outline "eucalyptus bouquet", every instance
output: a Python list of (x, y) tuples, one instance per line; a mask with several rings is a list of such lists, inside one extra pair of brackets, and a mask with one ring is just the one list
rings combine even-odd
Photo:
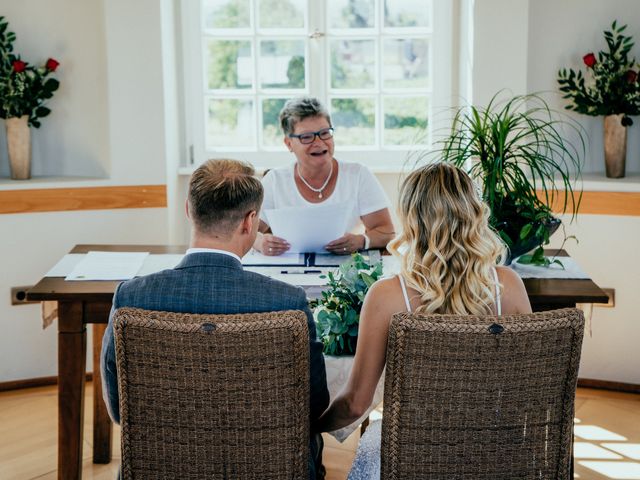
[(16, 34), (8, 30), (8, 22), (0, 15), (0, 118), (4, 119), (29, 115), (28, 124), (37, 128), (41, 125), (39, 119), (48, 115), (52, 111), (45, 106), (46, 101), (51, 98), (59, 86), (58, 80), (49, 77), (59, 67), (59, 62), (50, 57), (43, 66), (37, 67), (29, 64), (13, 53), (13, 43), (16, 38)]
[(355, 353), (358, 333), (359, 319), (363, 301), (369, 288), (382, 274), (382, 261), (370, 265), (369, 259), (356, 252), (349, 261), (342, 264), (335, 273), (329, 272), (327, 289), (321, 293), (321, 298), (311, 302), (316, 323), (317, 333), (324, 345), (324, 353), (332, 355), (350, 355)]

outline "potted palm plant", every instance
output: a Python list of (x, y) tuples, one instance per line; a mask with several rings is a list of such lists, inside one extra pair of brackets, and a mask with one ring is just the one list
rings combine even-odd
[[(579, 178), (585, 151), (585, 143), (582, 130), (578, 123), (553, 111), (539, 94), (515, 96), (505, 101), (499, 101), (497, 93), (486, 107), (468, 106), (455, 110), (451, 130), (448, 136), (436, 144), (433, 154), (443, 160), (464, 168), (482, 184), (482, 196), (491, 209), (490, 223), (501, 236), (509, 248), (510, 256), (507, 263), (525, 253), (535, 249), (533, 254), (521, 257), (521, 263), (548, 264), (549, 260), (544, 257), (543, 246), (549, 243), (549, 236), (560, 226), (560, 220), (553, 215), (552, 206), (559, 206), (563, 213), (570, 212), (572, 221), (578, 211), (583, 191), (574, 190), (575, 181)], [(568, 134), (577, 140), (568, 140)]]

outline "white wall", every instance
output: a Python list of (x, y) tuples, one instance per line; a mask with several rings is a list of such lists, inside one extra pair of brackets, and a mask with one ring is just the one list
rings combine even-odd
[[(40, 129), (32, 129), (32, 175), (60, 175), (89, 176), (105, 178), (109, 176), (107, 65), (105, 59), (105, 20), (102, 1), (64, 0), (53, 0), (45, 2), (34, 0), (0, 0), (0, 13), (9, 23), (9, 29), (18, 35), (14, 47), (14, 53), (21, 55), (22, 59), (39, 67), (50, 57), (57, 59), (61, 64), (54, 77), (61, 81), (60, 87), (48, 104), (53, 113), (43, 119)], [(0, 177), (9, 176), (5, 130), (3, 125), (0, 129)]]
[[(176, 96), (175, 58), (162, 54), (171, 50), (172, 0), (115, 0), (86, 2), (81, 0), (0, 0), (0, 9), (19, 36), (18, 49), (28, 59), (58, 58), (61, 62), (59, 78), (63, 84), (51, 103), (53, 113), (34, 134), (34, 174), (62, 173), (95, 176), (108, 185), (168, 183), (170, 208), (130, 210), (0, 215), (0, 332), (0, 382), (56, 374), (56, 326), (41, 331), (38, 306), (9, 306), (9, 287), (32, 284), (51, 267), (52, 263), (76, 243), (181, 243), (187, 241), (187, 229), (182, 214), (186, 177), (175, 177), (180, 147), (176, 125), (179, 103)], [(584, 50), (601, 50), (601, 32), (617, 17), (630, 23), (630, 31), (640, 43), (640, 12), (634, 0), (566, 0), (557, 3), (550, 0), (477, 0), (471, 3), (474, 13), (473, 27), (472, 84), (470, 90), (475, 101), (482, 104), (503, 87), (517, 93), (556, 89), (555, 76), (561, 66), (579, 66)], [(581, 241), (566, 248), (600, 286), (616, 288), (616, 309), (593, 309), (592, 337), (586, 336), (580, 376), (640, 384), (640, 362), (636, 346), (639, 333), (637, 289), (640, 265), (633, 254), (640, 236), (640, 221), (637, 217), (583, 216), (569, 228)], [(586, 126), (590, 141), (589, 169), (602, 172), (599, 119), (576, 117)], [(629, 156), (631, 171), (638, 171), (638, 127), (630, 129)], [(396, 203), (398, 176), (381, 173), (380, 178), (392, 201)], [(0, 178), (0, 188), (36, 188), (43, 183), (36, 179), (19, 186)], [(8, 176), (3, 136), (0, 132), (0, 176)], [(80, 186), (92, 182), (66, 183), (60, 186)]]
[[(16, 49), (28, 60), (43, 61), (50, 56), (62, 62), (57, 72), (62, 85), (50, 103), (53, 113), (44, 120), (41, 129), (32, 131), (34, 180), (19, 182), (0, 179), (0, 189), (69, 188), (92, 185), (166, 184), (166, 167), (171, 161), (166, 154), (171, 135), (166, 135), (161, 32), (161, 4), (154, 0), (116, 0), (87, 2), (82, 0), (0, 0), (0, 11), (9, 21), (18, 38)], [(57, 348), (56, 325), (42, 331), (39, 307), (34, 305), (10, 306), (10, 287), (34, 284), (55, 262), (77, 243), (168, 243), (169, 235), (167, 208), (71, 212), (0, 215), (0, 332), (0, 381), (57, 375)], [(9, 176), (3, 128), (0, 137), (0, 176)], [(94, 176), (96, 180), (68, 181), (62, 182), (39, 175)]]
[[(547, 97), (552, 107), (562, 111), (568, 102), (560, 97), (557, 81), (557, 72), (562, 68), (586, 71), (581, 57), (590, 52), (596, 53), (607, 49), (603, 34), (603, 30), (609, 30), (613, 20), (629, 25), (625, 33), (632, 36), (636, 44), (630, 53), (640, 61), (640, 6), (636, 0), (619, 0), (603, 2), (596, 0), (564, 0), (560, 2), (551, 0), (535, 0), (530, 2), (529, 35), (527, 58), (527, 80), (529, 92), (548, 92)], [(589, 140), (585, 169), (586, 172), (604, 172), (602, 129), (602, 117), (591, 117), (566, 111), (569, 115), (579, 121), (585, 129)], [(640, 117), (635, 117), (633, 126), (628, 129), (627, 172), (640, 173)]]

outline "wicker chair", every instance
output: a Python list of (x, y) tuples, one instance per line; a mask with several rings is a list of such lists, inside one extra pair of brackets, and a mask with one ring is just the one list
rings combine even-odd
[(398, 313), (392, 321), (387, 351), (386, 376), (381, 442), (381, 479), (472, 479), (477, 480), (550, 479), (570, 479), (575, 389), (584, 327), (583, 313), (576, 308), (523, 315), (507, 315), (499, 317), (437, 316)]
[(189, 479), (308, 479), (309, 430), (309, 341), (306, 315), (299, 311), (228, 315), (199, 315), (121, 308), (115, 314), (115, 339), (121, 412), (122, 478)]

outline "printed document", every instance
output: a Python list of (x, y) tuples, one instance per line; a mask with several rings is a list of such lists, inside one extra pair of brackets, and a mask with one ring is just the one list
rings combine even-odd
[(274, 235), (287, 240), (291, 246), (289, 252), (294, 253), (316, 252), (327, 253), (324, 246), (330, 242), (343, 236), (347, 230), (348, 217), (354, 207), (352, 202), (338, 204), (298, 207), (289, 207), (277, 209), (266, 209), (265, 213), (270, 227)]
[(150, 254), (147, 252), (116, 252), (90, 251), (84, 257), (64, 280), (84, 281), (89, 280), (124, 280), (134, 278), (140, 270), (145, 259)]

